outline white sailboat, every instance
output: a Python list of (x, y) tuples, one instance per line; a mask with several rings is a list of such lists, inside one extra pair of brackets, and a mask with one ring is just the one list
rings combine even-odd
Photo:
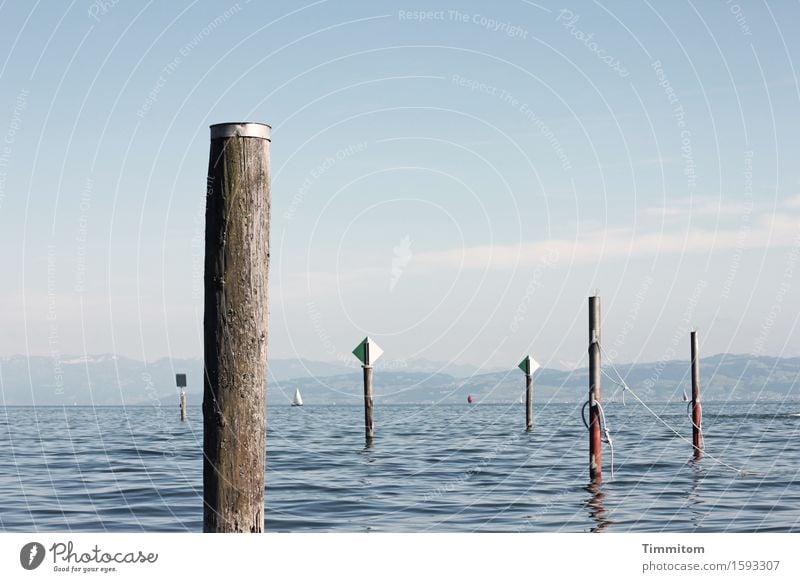
[(303, 406), (303, 403), (299, 389), (300, 388), (297, 388), (295, 393), (294, 398), (291, 404), (293, 406)]

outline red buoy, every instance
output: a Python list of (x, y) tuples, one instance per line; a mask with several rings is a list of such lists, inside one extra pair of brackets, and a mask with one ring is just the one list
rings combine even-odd
[(469, 396), (468, 394), (467, 401), (470, 405), (471, 404), (473, 403), (473, 398), (471, 394)]

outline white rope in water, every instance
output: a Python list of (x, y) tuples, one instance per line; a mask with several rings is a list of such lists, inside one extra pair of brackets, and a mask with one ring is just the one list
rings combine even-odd
[(618, 381), (609, 376), (605, 371), (600, 370), (610, 381), (623, 388), (623, 396), (625, 391), (629, 391), (632, 395), (647, 411), (672, 432), (681, 439), (702, 453), (707, 457), (729, 469), (737, 473), (737, 477), (753, 473), (730, 465), (708, 453), (708, 452), (695, 446), (693, 442), (685, 437), (679, 432), (665, 421), (654, 411), (629, 387), (608, 356), (603, 349), (601, 344), (598, 343), (601, 352), (605, 357), (614, 372), (618, 376)]
[[(694, 423), (691, 406), (692, 406), (692, 402), (690, 401), (688, 402), (687, 403), (687, 416), (692, 426), (702, 432), (702, 424), (699, 426)], [(707, 440), (703, 434), (704, 438), (704, 442), (708, 441)]]
[(611, 436), (601, 404), (597, 402), (598, 409), (600, 413), (601, 423), (601, 427), (603, 431), (604, 435), (604, 440), (609, 444), (611, 455), (611, 475), (612, 481), (614, 478), (614, 451), (613, 442)]

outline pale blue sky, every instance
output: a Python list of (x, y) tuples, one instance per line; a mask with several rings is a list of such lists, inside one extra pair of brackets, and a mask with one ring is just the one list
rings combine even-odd
[(210, 123), (247, 120), (271, 123), (273, 183), (270, 355), (325, 360), (344, 359), (365, 334), (373, 335), (392, 361), (420, 357), (513, 367), (527, 351), (549, 366), (568, 367), (583, 361), (586, 348), (586, 297), (598, 288), (603, 299), (605, 344), (619, 362), (687, 357), (689, 328), (699, 328), (704, 351), (800, 356), (796, 316), (800, 307), (800, 214), (798, 146), (797, 3), (671, 2), (415, 2), (87, 2), (0, 2), (0, 233), (4, 254), (2, 354), (71, 354), (113, 352), (139, 358), (201, 356), (203, 199)]

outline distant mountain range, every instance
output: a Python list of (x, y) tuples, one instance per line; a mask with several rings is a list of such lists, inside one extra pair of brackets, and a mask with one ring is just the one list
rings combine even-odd
[[(58, 361), (45, 357), (16, 356), (0, 358), (0, 405), (117, 405), (178, 404), (174, 373), (186, 373), (188, 377), (187, 391), (190, 405), (202, 402), (202, 361), (194, 359), (163, 359), (150, 363), (107, 354), (87, 357), (64, 357)], [(388, 361), (374, 371), (374, 388), (376, 403), (464, 403), (469, 393), (479, 402), (515, 402), (523, 395), (524, 377), (518, 368), (502, 371), (419, 360), (401, 363)], [(800, 398), (800, 358), (753, 357), (745, 355), (721, 354), (702, 359), (702, 395), (704, 400), (779, 400)], [(307, 360), (273, 359), (269, 361), (268, 405), (288, 405), (296, 387), (300, 389), (306, 404), (360, 404), (363, 395), (361, 367)], [(684, 391), (690, 393), (689, 363), (685, 361), (617, 365), (617, 370), (633, 390), (646, 401), (681, 401)], [(579, 402), (586, 398), (588, 387), (588, 369), (569, 370), (541, 369), (534, 376), (535, 398), (542, 401)], [(602, 392), (606, 401), (621, 397), (619, 387), (604, 377)], [(614, 371), (605, 366), (604, 371), (614, 378)]]

